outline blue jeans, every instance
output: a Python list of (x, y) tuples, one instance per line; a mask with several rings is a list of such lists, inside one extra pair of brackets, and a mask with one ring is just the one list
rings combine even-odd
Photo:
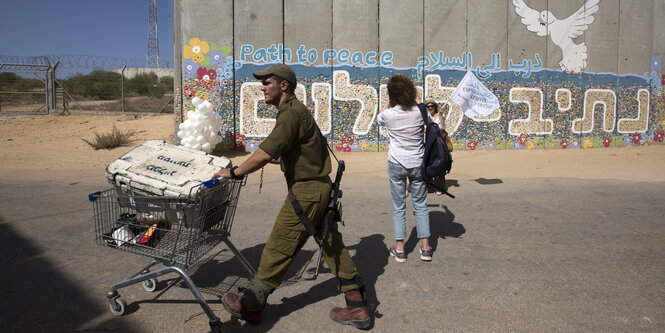
[(430, 237), (429, 218), (427, 207), (427, 192), (426, 185), (422, 178), (420, 167), (406, 169), (399, 164), (388, 161), (388, 174), (392, 198), (394, 238), (397, 240), (405, 240), (406, 236), (406, 218), (405, 214), (406, 208), (406, 193), (407, 179), (410, 185), (417, 232), (419, 239)]

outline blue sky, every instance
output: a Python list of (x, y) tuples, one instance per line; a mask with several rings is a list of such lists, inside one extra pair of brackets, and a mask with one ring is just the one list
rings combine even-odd
[[(148, 40), (148, 22), (149, 0), (0, 0), (0, 55), (12, 56), (67, 55), (90, 55), (129, 59), (146, 59)], [(159, 54), (161, 59), (167, 59), (172, 65), (173, 55), (173, 0), (157, 0)]]

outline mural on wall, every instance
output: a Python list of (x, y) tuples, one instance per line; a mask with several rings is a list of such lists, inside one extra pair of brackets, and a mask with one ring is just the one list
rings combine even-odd
[(539, 12), (527, 6), (523, 0), (513, 0), (513, 4), (516, 12), (521, 18), (521, 22), (526, 26), (529, 31), (534, 32), (539, 36), (543, 37), (550, 36), (553, 43), (561, 49), (564, 58), (558, 63), (562, 70), (567, 72), (578, 73), (584, 70), (587, 65), (587, 47), (585, 43), (576, 44), (573, 40), (583, 35), (584, 31), (587, 30), (594, 20), (594, 15), (599, 9), (599, 0), (589, 0), (578, 10), (566, 19), (557, 19), (551, 12), (546, 10)]
[[(640, 75), (626, 75), (585, 72), (588, 57), (585, 42), (576, 44), (573, 39), (582, 35), (594, 21), (594, 14), (598, 12), (599, 0), (589, 0), (578, 10), (566, 19), (558, 20), (548, 11), (539, 12), (530, 8), (521, 0), (512, 0), (515, 11), (512, 15), (519, 15), (527, 30), (552, 40), (562, 51), (563, 56), (557, 69), (545, 68), (540, 53), (521, 54), (519, 60), (508, 58), (503, 52), (492, 52), (485, 60), (471, 52), (451, 54), (443, 50), (435, 50), (411, 60), (415, 67), (395, 67), (395, 54), (390, 50), (360, 52), (344, 48), (316, 49), (303, 44), (293, 49), (276, 42), (264, 48), (245, 43), (237, 46), (235, 59), (232, 47), (191, 36), (183, 47), (182, 78), (182, 110), (191, 110), (193, 97), (210, 101), (224, 121), (219, 131), (232, 150), (253, 151), (270, 132), (275, 124), (275, 109), (264, 104), (260, 84), (251, 73), (283, 61), (293, 67), (298, 77), (297, 97), (308, 106), (322, 131), (338, 151), (382, 151), (387, 149), (388, 139), (384, 129), (378, 127), (375, 120), (381, 106), (387, 102), (386, 82), (393, 74), (404, 74), (413, 77), (420, 98), (432, 99), (449, 106), (446, 116), (448, 129), (456, 149), (478, 150), (509, 149), (566, 149), (661, 144), (665, 136), (665, 101), (660, 57), (653, 57), (651, 71)], [(499, 99), (501, 107), (485, 117), (468, 118), (450, 97), (467, 70), (472, 70)]]

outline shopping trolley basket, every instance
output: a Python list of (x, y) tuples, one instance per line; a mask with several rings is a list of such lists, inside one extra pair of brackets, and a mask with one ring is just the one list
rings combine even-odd
[[(95, 231), (95, 240), (98, 245), (153, 258), (153, 260), (127, 279), (112, 286), (107, 295), (112, 314), (121, 315), (125, 313), (126, 303), (116, 290), (140, 282), (147, 291), (156, 291), (157, 277), (169, 273), (178, 273), (210, 319), (210, 325), (213, 332), (221, 331), (221, 320), (215, 315), (201, 295), (186, 271), (188, 267), (194, 264), (213, 248), (223, 241), (238, 259), (252, 278), (256, 272), (229, 239), (233, 219), (241, 187), (245, 184), (246, 178), (242, 180), (224, 179), (220, 180), (214, 179), (193, 187), (187, 196), (155, 196), (118, 187), (90, 194), (89, 199), (93, 204)], [(160, 263), (164, 264), (163, 268), (150, 272), (149, 268)]]

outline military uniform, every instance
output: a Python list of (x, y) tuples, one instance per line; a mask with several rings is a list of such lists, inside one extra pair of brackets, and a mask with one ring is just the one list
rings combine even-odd
[[(331, 181), (329, 177), (331, 170), (330, 156), (320, 131), (309, 111), (295, 96), (289, 95), (284, 102), (280, 105), (275, 126), (270, 135), (258, 146), (275, 159), (281, 157), (281, 167), (287, 182), (304, 211), (311, 220), (318, 231), (322, 228), (324, 213), (328, 203), (331, 187)], [(272, 231), (264, 248), (256, 278), (268, 287), (277, 288), (298, 252), (306, 242), (309, 236), (302, 222), (296, 214), (290, 200), (287, 196), (274, 224)], [(324, 261), (341, 282), (340, 291), (348, 291), (360, 287), (355, 279), (357, 275), (356, 267), (343, 243), (342, 236), (335, 225), (324, 247)]]

